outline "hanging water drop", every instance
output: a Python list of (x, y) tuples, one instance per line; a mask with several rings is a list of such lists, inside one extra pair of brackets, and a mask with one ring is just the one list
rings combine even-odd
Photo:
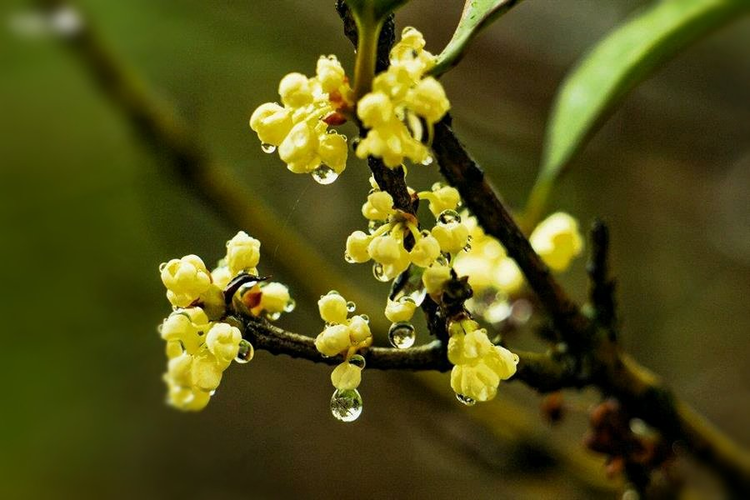
[(245, 364), (249, 362), (254, 356), (254, 348), (250, 342), (246, 339), (242, 339), (239, 344), (239, 348), (235, 361), (240, 364)]
[(263, 143), (261, 146), (262, 151), (267, 154), (271, 154), (275, 152), (277, 148), (273, 144)]
[(345, 252), (344, 257), (345, 261), (349, 263), (356, 263), (356, 261), (350, 254)]
[(369, 316), (365, 314), (360, 314), (362, 315), (359, 315), (362, 320), (369, 324), (370, 320)]
[(349, 364), (353, 365), (361, 369), (365, 369), (366, 362), (364, 357), (358, 354), (354, 354), (349, 360)]
[(383, 264), (379, 263), (375, 263), (373, 266), (373, 274), (375, 278), (379, 281), (388, 283), (389, 279), (385, 272)]
[(437, 218), (438, 222), (444, 224), (448, 224), (454, 222), (460, 223), (461, 219), (460, 215), (454, 210), (448, 209), (440, 213)]
[(360, 393), (355, 389), (350, 390), (336, 390), (333, 394), (330, 401), (330, 407), (332, 415), (338, 420), (344, 422), (353, 422), (361, 415), (363, 408), (363, 403)]
[(352, 301), (348, 301), (346, 304), (346, 308), (349, 313), (353, 313), (356, 309), (356, 303)]
[(265, 313), (265, 317), (270, 321), (275, 321), (279, 319), (281, 315), (281, 312), (270, 312), (266, 311)]
[(290, 299), (286, 304), (284, 308), (284, 312), (289, 313), (293, 311), (296, 307), (296, 302), (294, 299)]
[(430, 155), (431, 156), (427, 156), (421, 163), (422, 165), (427, 166), (431, 165), (434, 161), (434, 158)]
[(467, 396), (460, 394), (456, 393), (456, 399), (463, 404), (467, 406), (473, 406), (476, 404), (476, 400)]
[(388, 335), (390, 343), (395, 347), (399, 349), (403, 349), (408, 348), (414, 345), (416, 337), (414, 326), (410, 323), (406, 322), (399, 322), (391, 325)]
[(313, 179), (317, 182), (322, 185), (328, 185), (332, 183), (337, 179), (339, 175), (329, 166), (324, 164), (320, 164), (317, 168), (313, 170), (312, 175)]

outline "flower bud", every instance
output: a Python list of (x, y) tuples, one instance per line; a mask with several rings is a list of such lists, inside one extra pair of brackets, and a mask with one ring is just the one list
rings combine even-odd
[(316, 68), (316, 76), (324, 92), (329, 93), (339, 89), (344, 84), (345, 72), (341, 64), (333, 54), (329, 56), (321, 56), (318, 60)]
[(241, 272), (253, 269), (258, 265), (260, 257), (260, 241), (251, 237), (243, 231), (239, 231), (227, 244), (227, 264), (232, 275), (236, 275)]
[(311, 103), (313, 99), (309, 78), (299, 73), (289, 73), (280, 81), (279, 88), (279, 94), (284, 105), (293, 108), (299, 108)]
[(373, 238), (368, 247), (368, 253), (373, 260), (384, 265), (394, 264), (400, 260), (406, 252), (403, 246), (402, 240), (398, 239), (392, 235), (389, 234)]
[(208, 351), (204, 351), (203, 353), (194, 357), (191, 369), (191, 374), (194, 388), (207, 392), (215, 390), (219, 385), (221, 381), (224, 367), (220, 365), (215, 356)]
[(368, 323), (360, 314), (351, 318), (348, 323), (350, 339), (353, 343), (360, 343), (371, 337), (371, 331)]
[(441, 292), (445, 284), (451, 277), (451, 270), (449, 267), (440, 265), (434, 265), (424, 270), (422, 277), (423, 283), (428, 294), (433, 295)]
[(431, 235), (426, 235), (421, 237), (419, 241), (416, 242), (410, 253), (411, 262), (420, 267), (429, 267), (440, 254), (441, 249), (437, 239)]
[(437, 224), (432, 230), (432, 235), (436, 238), (439, 243), (440, 247), (443, 252), (454, 254), (459, 252), (467, 245), (469, 236), (469, 230), (465, 225), (459, 222), (451, 222), (446, 224)]
[(257, 133), (259, 138), (262, 143), (269, 144), (276, 146), (280, 145), (293, 126), (293, 122), (290, 113), (282, 107), (274, 103), (264, 103), (253, 112), (250, 121), (250, 128)]
[(334, 387), (339, 390), (352, 390), (357, 388), (361, 382), (361, 376), (362, 369), (346, 361), (336, 367), (331, 374), (331, 380)]
[(362, 215), (369, 220), (385, 220), (394, 212), (393, 205), (393, 199), (391, 195), (384, 191), (376, 191), (368, 195), (367, 201), (362, 208)]
[(320, 139), (318, 153), (323, 163), (333, 169), (337, 174), (341, 174), (345, 170), (348, 154), (348, 148), (345, 136), (337, 133), (330, 133), (328, 134), (323, 134)]
[(584, 241), (579, 229), (578, 222), (571, 216), (562, 212), (553, 214), (543, 221), (535, 228), (530, 237), (530, 242), (532, 246), (542, 259), (552, 270), (560, 272), (568, 268), (573, 258), (577, 257), (582, 252)]
[(415, 312), (417, 306), (413, 300), (401, 299), (402, 300), (394, 301), (388, 300), (388, 301), (385, 311), (386, 318), (393, 323), (403, 322), (407, 322), (411, 320)]
[(294, 126), (279, 147), (279, 155), (282, 161), (286, 163), (289, 170), (295, 173), (308, 173), (318, 166), (320, 162), (318, 155), (319, 141), (319, 135), (311, 125), (306, 122), (300, 122)]
[(327, 323), (336, 324), (342, 324), (346, 322), (348, 313), (346, 299), (337, 293), (330, 293), (321, 297), (318, 302), (318, 305), (321, 318)]
[(203, 262), (198, 256), (193, 255), (189, 255), (179, 259), (174, 259), (161, 266), (161, 279), (167, 289), (167, 297), (172, 304), (178, 307), (187, 307), (199, 297), (201, 293), (205, 292), (211, 284), (211, 280), (210, 275)]
[(355, 231), (347, 238), (346, 247), (346, 253), (350, 261), (358, 263), (367, 262), (370, 258), (368, 251), (368, 247), (370, 243), (371, 237), (362, 231)]
[(271, 282), (262, 287), (261, 288), (261, 296), (260, 307), (264, 310), (270, 313), (278, 313), (283, 312), (289, 304), (291, 299), (288, 288), (283, 284), (275, 282)]
[(383, 93), (379, 92), (373, 92), (366, 95), (360, 99), (357, 105), (357, 113), (362, 122), (365, 127), (370, 128), (378, 127), (393, 119), (393, 106), (389, 97)]
[(239, 344), (242, 339), (242, 335), (238, 328), (232, 326), (226, 323), (216, 323), (211, 327), (206, 336), (206, 345), (209, 351), (216, 359), (219, 365), (226, 366), (236, 357), (239, 349)]
[(429, 198), (429, 210), (437, 217), (442, 212), (446, 210), (456, 210), (457, 207), (460, 201), (460, 195), (457, 189), (450, 186), (444, 186), (432, 192), (433, 196)]
[(315, 345), (318, 351), (325, 356), (335, 356), (348, 349), (351, 345), (348, 326), (337, 324), (328, 327), (319, 334), (315, 340)]

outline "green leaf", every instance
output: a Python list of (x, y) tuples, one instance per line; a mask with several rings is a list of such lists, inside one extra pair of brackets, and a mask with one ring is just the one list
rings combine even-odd
[(637, 15), (601, 41), (567, 78), (558, 94), (548, 127), (542, 165), (535, 191), (547, 192), (554, 181), (627, 93), (652, 74), (655, 69), (672, 58), (688, 45), (718, 27), (750, 9), (750, 0), (664, 0)]
[(478, 34), (484, 28), (523, 0), (467, 0), (460, 20), (456, 30), (451, 40), (439, 56), (437, 63), (431, 72), (435, 76), (439, 76), (457, 64), (463, 56), (469, 44)]

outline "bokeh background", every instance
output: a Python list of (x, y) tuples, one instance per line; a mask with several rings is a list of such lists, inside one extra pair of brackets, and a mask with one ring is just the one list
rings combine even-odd
[[(195, 252), (210, 262), (222, 257), (224, 242), (240, 229), (199, 201), (135, 132), (123, 112), (94, 85), (86, 67), (55, 38), (19, 36), (4, 23), (0, 33), (0, 235), (4, 290), (0, 302), (4, 351), (0, 365), (0, 498), (493, 498), (614, 498), (620, 483), (605, 479), (601, 459), (581, 449), (587, 407), (597, 398), (590, 392), (566, 394), (569, 411), (564, 423), (553, 429), (538, 416), (539, 397), (517, 384), (505, 384), (496, 402), (467, 409), (453, 400), (447, 376), (366, 371), (362, 388), (366, 411), (354, 425), (339, 424), (329, 415), (329, 368), (260, 352), (252, 363), (230, 369), (210, 406), (200, 414), (181, 414), (164, 406), (164, 347), (154, 328), (169, 311), (156, 270), (160, 261)], [(556, 192), (551, 207), (572, 212), (586, 225), (597, 215), (610, 222), (625, 343), (638, 360), (663, 375), (676, 391), (743, 445), (750, 445), (750, 335), (750, 23), (746, 18), (694, 46), (634, 92), (583, 153)], [(368, 190), (366, 167), (353, 160), (339, 182), (327, 187), (286, 171), (276, 155), (264, 155), (246, 120), (258, 104), (275, 99), (278, 80), (289, 71), (313, 72), (317, 56), (335, 52), (349, 68), (354, 59), (330, 0), (130, 0), (126, 2), (84, 0), (80, 6), (115, 53), (177, 111), (212, 155), (255, 200), (271, 207), (284, 231), (295, 231), (380, 307), (387, 289), (370, 278), (367, 266), (348, 266), (341, 257), (345, 235), (363, 226), (358, 209)], [(589, 0), (546, 2), (529, 0), (484, 33), (461, 65), (444, 78), (459, 133), (512, 206), (521, 206), (536, 175), (547, 114), (561, 78), (595, 41), (646, 2), (637, 0)], [(309, 290), (326, 280), (315, 267), (300, 276), (284, 272), (285, 248), (263, 248), (261, 270), (289, 283), (300, 304), (280, 325), (314, 336), (321, 327)], [(463, 1), (415, 0), (398, 15), (399, 26), (414, 25), (426, 34), (429, 49), (437, 53), (450, 37)], [(562, 278), (576, 298), (586, 297), (583, 260)], [(410, 171), (410, 184), (423, 190), (438, 178), (434, 166)], [(0, 7), (3, 22), (27, 8), (27, 3), (13, 0)], [(523, 335), (514, 345), (529, 345)]]

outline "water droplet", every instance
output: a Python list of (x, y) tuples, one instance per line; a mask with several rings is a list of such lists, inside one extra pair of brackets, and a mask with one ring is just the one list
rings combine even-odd
[(467, 396), (460, 394), (456, 393), (456, 399), (463, 404), (467, 406), (473, 406), (476, 404), (476, 400), (473, 399)]
[(354, 138), (350, 143), (351, 148), (354, 153), (362, 140), (359, 138)]
[(239, 348), (235, 361), (240, 364), (245, 364), (249, 362), (253, 358), (254, 354), (254, 349), (251, 343), (247, 339), (242, 339), (239, 344)]
[(524, 325), (529, 321), (533, 313), (533, 306), (528, 300), (522, 299), (518, 299), (511, 305), (510, 320), (517, 325)]
[(344, 258), (346, 262), (351, 263), (356, 263), (356, 261), (350, 254), (345, 252)]
[(342, 295), (336, 290), (331, 290), (325, 295)]
[(332, 415), (338, 420), (344, 422), (353, 422), (361, 415), (363, 408), (363, 403), (360, 393), (355, 389), (351, 390), (336, 390), (331, 397), (330, 406)]
[(216, 389), (209, 391), (209, 396), (213, 397), (216, 393)]
[(448, 224), (454, 222), (461, 222), (461, 218), (459, 214), (454, 210), (449, 209), (440, 213), (437, 218), (438, 222), (444, 224)]
[(415, 329), (411, 323), (405, 322), (399, 322), (391, 325), (388, 334), (390, 343), (396, 348), (403, 349), (413, 346), (416, 338)]
[(346, 308), (349, 313), (351, 313), (355, 311), (356, 309), (356, 303), (352, 301), (348, 301), (346, 304)]
[(275, 321), (279, 319), (281, 315), (281, 312), (270, 312), (266, 311), (265, 313), (265, 317), (270, 321)]
[(355, 354), (350, 358), (348, 362), (353, 365), (361, 369), (365, 369), (366, 362), (364, 357), (358, 354)]
[(296, 302), (294, 299), (290, 299), (287, 303), (284, 308), (284, 312), (289, 313), (293, 311), (296, 307)]
[(434, 191), (436, 191), (444, 187), (444, 184), (441, 182), (436, 182), (431, 186), (431, 190)]
[(434, 160), (434, 158), (430, 155), (431, 156), (427, 156), (421, 163), (422, 165), (427, 166), (433, 164)]
[(375, 263), (373, 266), (373, 274), (375, 278), (379, 281), (384, 282), (388, 282), (389, 280), (388, 276), (385, 273), (384, 266), (380, 263)]
[(369, 316), (365, 314), (361, 314), (360, 316), (365, 322), (369, 324), (370, 320)]
[(315, 181), (322, 185), (328, 185), (332, 183), (337, 179), (339, 175), (332, 168), (325, 164), (321, 164), (312, 172), (312, 176)]
[(471, 244), (467, 242), (467, 244), (463, 247), (462, 251), (469, 253), (472, 247)]
[(277, 148), (274, 145), (266, 143), (262, 143), (261, 146), (262, 151), (267, 154), (271, 154), (275, 152)]
[(159, 271), (161, 272), (166, 268), (167, 264), (166, 262), (159, 264)]

